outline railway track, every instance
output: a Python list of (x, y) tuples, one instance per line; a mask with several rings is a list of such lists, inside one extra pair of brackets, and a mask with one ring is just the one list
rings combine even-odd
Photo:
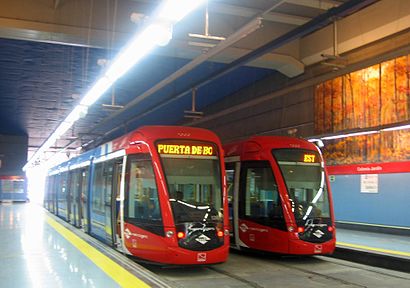
[(233, 252), (227, 263), (205, 267), (168, 267), (164, 268), (152, 266), (146, 267), (161, 277), (172, 287), (251, 287), (257, 288), (272, 287), (310, 287), (314, 288), (321, 287), (408, 287), (410, 280), (410, 274), (355, 263), (326, 257), (281, 257), (269, 255), (259, 255), (248, 253), (239, 253)]

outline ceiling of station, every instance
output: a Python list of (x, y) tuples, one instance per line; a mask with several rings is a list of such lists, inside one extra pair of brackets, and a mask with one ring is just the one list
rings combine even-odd
[[(160, 124), (167, 125), (178, 124), (187, 121), (187, 110), (201, 111), (206, 107), (274, 73), (280, 73), (290, 78), (301, 75), (304, 71), (307, 59), (313, 55), (306, 55), (300, 45), (301, 38), (331, 23), (335, 17), (343, 17), (355, 12), (377, 1), (319, 0), (210, 0), (208, 6), (208, 26), (205, 20), (206, 10), (205, 6), (191, 14), (175, 26), (173, 38), (167, 47), (158, 48), (140, 62), (97, 102), (89, 110), (86, 116), (78, 121), (67, 133), (56, 142), (52, 150), (69, 149), (92, 146), (104, 142), (142, 125)], [(9, 0), (0, 2), (0, 134), (27, 134), (29, 138), (29, 155), (39, 148), (85, 94), (110, 61), (133, 34), (139, 30), (160, 1), (138, 0), (108, 0), (104, 1), (82, 0), (46, 0), (38, 1)], [(193, 88), (197, 88), (195, 106), (192, 107)], [(213, 36), (223, 37), (227, 40), (213, 40)], [(206, 35), (197, 38), (191, 34)], [(331, 43), (332, 39), (323, 40)]]

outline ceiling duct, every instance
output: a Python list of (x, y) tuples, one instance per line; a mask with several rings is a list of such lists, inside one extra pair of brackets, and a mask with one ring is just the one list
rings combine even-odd
[[(259, 48), (236, 60), (208, 78), (204, 78), (194, 83), (188, 83), (186, 89), (179, 93), (172, 96), (167, 100), (147, 111), (128, 121), (131, 121), (139, 119), (163, 107), (189, 93), (193, 87), (201, 88), (203, 86), (243, 65), (255, 60), (260, 57), (294, 40), (298, 39), (307, 35), (332, 23), (335, 18), (342, 18), (352, 14), (365, 7), (379, 0), (352, 0), (337, 7), (333, 8), (313, 19), (307, 23), (298, 27), (291, 31), (275, 39)], [(210, 115), (211, 116), (204, 117), (191, 124), (191, 125), (206, 121), (214, 116)], [(134, 100), (127, 105), (126, 108), (134, 106)], [(107, 117), (107, 121), (103, 121), (98, 126), (103, 124), (112, 119)], [(118, 127), (106, 133), (106, 135), (118, 129)], [(224, 41), (219, 44), (222, 44), (226, 41)]]

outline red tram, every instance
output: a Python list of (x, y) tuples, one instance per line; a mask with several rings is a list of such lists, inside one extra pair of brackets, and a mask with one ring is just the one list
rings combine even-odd
[(126, 253), (147, 261), (168, 264), (188, 265), (193, 264), (210, 264), (224, 262), (227, 258), (229, 250), (229, 236), (228, 209), (222, 148), (218, 137), (208, 130), (197, 128), (169, 126), (144, 126), (122, 137), (72, 159), (50, 170), (47, 179), (47, 189), (44, 202), (45, 207), (53, 213), (76, 226), (81, 227), (92, 236)]
[(231, 247), (239, 249), (253, 249), (282, 254), (298, 255), (331, 254), (335, 248), (335, 227), (332, 200), (323, 160), (320, 150), (313, 144), (302, 139), (279, 136), (255, 136), (245, 141), (224, 145), (229, 204)]

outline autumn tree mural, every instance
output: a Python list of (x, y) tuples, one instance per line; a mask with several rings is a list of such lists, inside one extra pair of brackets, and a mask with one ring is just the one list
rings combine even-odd
[[(410, 55), (401, 57), (341, 76), (317, 85), (315, 91), (315, 128), (317, 134), (335, 133), (355, 129), (377, 127), (388, 124), (392, 124), (410, 120)], [(326, 142), (325, 151), (324, 151), (328, 164), (349, 164), (396, 161), (410, 161), (410, 131), (406, 130), (398, 131), (387, 131), (369, 135), (338, 139)]]

